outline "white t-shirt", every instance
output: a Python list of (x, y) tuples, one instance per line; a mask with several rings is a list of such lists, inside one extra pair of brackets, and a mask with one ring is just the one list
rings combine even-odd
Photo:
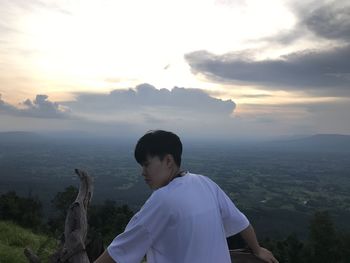
[(211, 263), (215, 262), (226, 263), (231, 263), (226, 238), (240, 232), (249, 226), (249, 221), (235, 206), (229, 198), (218, 185), (208, 178), (201, 175), (186, 173), (186, 175), (176, 178), (167, 185), (153, 192), (140, 211), (133, 216), (123, 233), (117, 236), (107, 248), (109, 255), (118, 263), (139, 263), (147, 253), (147, 263)]

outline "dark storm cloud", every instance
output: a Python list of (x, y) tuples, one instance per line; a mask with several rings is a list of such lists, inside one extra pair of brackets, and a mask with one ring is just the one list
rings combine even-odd
[(217, 56), (205, 51), (196, 52), (186, 55), (186, 58), (195, 73), (201, 73), (210, 77), (216, 77), (229, 80), (234, 80), (252, 82), (257, 82), (280, 85), (303, 86), (343, 86), (348, 87), (348, 75), (350, 72), (350, 46), (330, 50), (326, 52), (316, 51), (306, 51), (294, 53), (277, 60), (272, 60), (254, 61), (238, 55), (231, 56), (230, 54)]
[(315, 2), (309, 5), (305, 6), (300, 6), (297, 12), (300, 17), (300, 24), (305, 26), (311, 31), (320, 37), (328, 39), (341, 40), (350, 41), (350, 4), (345, 5), (345, 1), (333, 1), (321, 4), (320, 2)]
[(19, 108), (13, 106), (9, 104), (2, 100), (0, 95), (0, 113), (4, 114), (24, 117), (45, 118), (70, 118), (70, 113), (68, 108), (63, 107), (57, 103), (49, 101), (47, 95), (37, 95), (33, 101), (28, 99), (21, 103), (23, 107)]
[(305, 37), (316, 36), (316, 41), (332, 40), (334, 44), (327, 49), (317, 50), (306, 50), (288, 54), (277, 59), (253, 60), (247, 51), (239, 53), (229, 53), (221, 55), (215, 55), (205, 51), (198, 51), (187, 54), (185, 58), (190, 66), (193, 73), (202, 75), (217, 82), (238, 84), (242, 85), (251, 84), (272, 90), (302, 90), (327, 96), (350, 96), (350, 5), (342, 1), (314, 1), (307, 3), (294, 2), (292, 6), (298, 21), (294, 29), (289, 31), (281, 32), (277, 35), (261, 40), (273, 43), (278, 42), (282, 44), (286, 44)]
[(236, 54), (215, 55), (205, 51), (199, 51), (188, 54), (185, 57), (194, 74), (200, 73), (211, 79), (221, 82), (243, 83), (261, 85), (268, 89), (305, 89), (314, 90), (331, 89), (334, 94), (350, 94), (350, 45), (344, 47), (331, 49), (326, 51), (305, 51), (293, 53), (275, 60), (269, 60), (255, 61)]
[(235, 108), (235, 103), (229, 99), (225, 101), (211, 97), (203, 91), (198, 89), (189, 89), (175, 87), (171, 90), (163, 89), (158, 90), (154, 86), (147, 84), (141, 84), (134, 89), (114, 90), (108, 94), (78, 94), (75, 101), (63, 103), (75, 112), (80, 111), (107, 113), (112, 112), (152, 112), (157, 111), (157, 117), (171, 113), (176, 114), (179, 112), (186, 112), (196, 114), (220, 114), (228, 116), (232, 113)]
[(350, 40), (350, 5), (345, 3), (345, 1), (333, 1), (329, 2), (323, 1), (308, 2), (310, 3), (298, 2), (291, 3), (291, 8), (295, 15), (296, 21), (296, 25), (292, 29), (280, 31), (275, 35), (258, 40), (272, 43), (276, 42), (282, 44), (290, 44), (296, 40), (311, 37), (315, 37), (321, 40), (324, 39), (333, 40), (345, 43)]

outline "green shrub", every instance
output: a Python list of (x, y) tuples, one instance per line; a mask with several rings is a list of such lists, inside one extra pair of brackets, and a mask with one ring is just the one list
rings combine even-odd
[(25, 229), (13, 223), (4, 221), (0, 221), (0, 263), (26, 263), (28, 262), (25, 257), (23, 252), (25, 247), (29, 247), (41, 258), (43, 262), (47, 262), (50, 255), (55, 251), (57, 245), (55, 239), (39, 234), (34, 234), (31, 230)]

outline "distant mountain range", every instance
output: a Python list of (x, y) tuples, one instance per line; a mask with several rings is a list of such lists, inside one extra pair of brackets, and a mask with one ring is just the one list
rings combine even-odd
[[(319, 134), (315, 135), (299, 138), (287, 139), (262, 143), (258, 144), (254, 144), (258, 149), (271, 150), (295, 151), (324, 152), (350, 152), (350, 135), (330, 134)], [(81, 137), (76, 133), (72, 135), (72, 138), (68, 135), (62, 136), (34, 133), (35, 132), (12, 131), (14, 132), (0, 132), (0, 143), (36, 143), (49, 142), (53, 139), (68, 140), (74, 138), (77, 139), (79, 138), (84, 139), (86, 136), (91, 141), (92, 137), (88, 137), (82, 132)], [(96, 141), (98, 141), (103, 137), (96, 137)], [(252, 147), (251, 144), (246, 146)], [(214, 142), (207, 142), (211, 144)], [(112, 139), (116, 141), (116, 138)]]
[(265, 145), (269, 148), (299, 151), (319, 152), (350, 152), (350, 135), (330, 134), (318, 134), (316, 135), (310, 136), (302, 138), (286, 140), (276, 141)]
[(43, 136), (33, 132), (16, 131), (12, 131), (10, 132), (0, 132), (0, 143), (35, 143), (40, 142), (47, 139)]

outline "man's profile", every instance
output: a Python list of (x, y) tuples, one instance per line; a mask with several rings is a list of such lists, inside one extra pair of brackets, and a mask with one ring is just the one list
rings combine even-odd
[(239, 211), (233, 203), (220, 187), (207, 177), (200, 175), (182, 171), (181, 166), (182, 144), (179, 137), (170, 131), (156, 130), (147, 133), (139, 139), (135, 148), (135, 159), (142, 167), (142, 174), (146, 182), (153, 191), (152, 195), (130, 221), (123, 232), (114, 239), (107, 249), (95, 262), (100, 263), (116, 262), (121, 263), (139, 263), (146, 254), (148, 263), (212, 263), (217, 262), (222, 263), (231, 262), (226, 238), (235, 234), (240, 233), (243, 238), (256, 256), (268, 262), (278, 262), (273, 256), (271, 252), (260, 246), (253, 229), (245, 215)]

